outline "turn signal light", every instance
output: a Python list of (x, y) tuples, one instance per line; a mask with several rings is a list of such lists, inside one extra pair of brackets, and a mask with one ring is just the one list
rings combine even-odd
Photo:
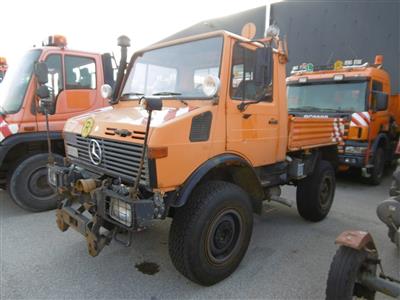
[(148, 148), (148, 159), (158, 159), (163, 158), (168, 156), (168, 147), (150, 147), (152, 148)]

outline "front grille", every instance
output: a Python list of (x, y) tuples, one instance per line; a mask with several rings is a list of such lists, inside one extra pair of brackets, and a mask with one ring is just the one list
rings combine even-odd
[[(96, 138), (92, 137), (84, 138), (82, 136), (74, 134), (65, 134), (65, 141), (66, 145), (74, 147), (78, 149), (78, 156), (77, 158), (67, 154), (68, 158), (73, 162), (97, 173), (109, 175), (116, 178), (120, 178), (125, 181), (133, 182), (137, 179), (141, 155), (143, 148), (143, 144), (132, 143), (128, 143), (100, 138)], [(89, 156), (89, 144), (91, 140), (96, 140), (99, 144), (102, 150), (102, 156), (101, 163), (98, 165), (93, 164)], [(147, 159), (145, 159), (141, 175), (140, 183), (143, 184), (148, 185), (149, 181), (149, 176)]]

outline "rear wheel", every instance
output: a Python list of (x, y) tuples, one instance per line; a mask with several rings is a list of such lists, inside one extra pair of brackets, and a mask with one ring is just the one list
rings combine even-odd
[(381, 183), (384, 171), (385, 161), (385, 153), (384, 148), (380, 147), (376, 150), (373, 161), (374, 165), (374, 166), (371, 171), (371, 177), (368, 178), (368, 183), (372, 185), (378, 185)]
[(376, 272), (376, 265), (372, 266), (368, 265), (367, 254), (364, 250), (357, 250), (343, 246), (341, 246), (337, 251), (332, 261), (329, 272), (328, 277), (326, 291), (326, 300), (349, 300), (354, 298), (352, 297), (358, 297), (368, 299), (374, 299), (375, 295), (375, 291), (370, 290), (359, 283), (360, 272)]
[[(54, 191), (49, 185), (47, 181), (47, 170), (48, 154), (44, 153), (40, 153), (29, 157), (21, 161), (17, 167), (14, 170), (10, 178), (9, 187), (9, 192), (11, 197), (17, 205), (26, 210), (36, 212), (48, 210), (56, 208), (57, 202), (57, 196)], [(59, 155), (53, 154), (57, 163), (61, 163), (63, 158)]]
[(335, 173), (333, 167), (329, 162), (322, 160), (316, 165), (314, 172), (304, 179), (299, 181), (297, 187), (296, 196), (297, 208), (299, 213), (304, 219), (315, 222), (323, 220), (329, 212), (334, 199), (335, 187)]
[(172, 261), (177, 270), (190, 280), (205, 286), (212, 285), (224, 279), (234, 272), (245, 254), (248, 247), (252, 232), (253, 220), (252, 206), (247, 194), (239, 187), (231, 183), (219, 181), (211, 181), (196, 189), (186, 205), (176, 210), (170, 231), (169, 240), (169, 252)]

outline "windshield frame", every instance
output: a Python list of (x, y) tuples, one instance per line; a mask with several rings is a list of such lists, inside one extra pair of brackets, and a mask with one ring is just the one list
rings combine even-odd
[(202, 97), (190, 97), (177, 95), (167, 96), (149, 96), (143, 95), (127, 96), (123, 96), (122, 94), (129, 76), (133, 69), (138, 58), (143, 56), (145, 53), (156, 50), (193, 42), (210, 39), (218, 37), (222, 38), (218, 77), (220, 80), (223, 64), (222, 65), (225, 49), (224, 51), (225, 43), (225, 35), (221, 32), (211, 35), (203, 35), (193, 38), (188, 38), (180, 39), (176, 42), (172, 41), (151, 47), (135, 52), (132, 56), (126, 71), (124, 77), (120, 90), (118, 92), (118, 101), (124, 101), (139, 100), (144, 97), (151, 98), (161, 98), (167, 100), (198, 100), (202, 101), (213, 100), (217, 102), (219, 98), (220, 88), (218, 95), (209, 97), (206, 96)]
[[(342, 84), (353, 83), (365, 83), (365, 92), (364, 107), (362, 111), (365, 111), (369, 109), (370, 85), (370, 78), (365, 76), (358, 77), (347, 77), (343, 80), (337, 81), (333, 80), (333, 78), (326, 78), (312, 79), (308, 78), (307, 82), (303, 83), (297, 81), (287, 81), (287, 90), (289, 87), (298, 86), (322, 85)], [(357, 112), (358, 110), (352, 111), (354, 110), (348, 110), (342, 109), (344, 110), (337, 109), (336, 111), (332, 111), (326, 107), (325, 109), (321, 109), (316, 112), (321, 113), (344, 113)], [(288, 104), (288, 112), (311, 112), (308, 110), (304, 110), (301, 108), (289, 108), (289, 102)], [(287, 97), (288, 95), (288, 89), (287, 91)]]
[[(22, 96), (18, 105), (18, 107), (13, 110), (6, 110), (5, 107), (1, 106), (1, 101), (0, 104), (0, 108), (3, 114), (14, 114), (18, 113), (21, 109), (25, 101), (24, 101), (27, 95), (29, 88), (30, 85), (32, 81), (34, 72), (34, 64), (38, 62), (39, 62), (43, 52), (43, 49), (38, 48), (36, 49), (32, 49), (27, 51), (21, 56), (21, 60), (26, 57), (28, 53), (32, 53), (36, 52), (37, 54), (36, 59), (32, 61), (32, 69), (29, 75), (29, 79), (27, 83), (26, 84), (25, 90)], [(5, 75), (4, 79), (1, 84), (4, 84), (4, 80), (5, 80), (9, 79), (11, 75), (9, 73), (7, 79), (5, 79), (6, 77)], [(10, 69), (8, 69), (7, 72), (8, 74), (10, 71)], [(11, 73), (15, 71), (12, 70), (11, 68)], [(3, 101), (7, 101), (7, 98), (6, 100)]]

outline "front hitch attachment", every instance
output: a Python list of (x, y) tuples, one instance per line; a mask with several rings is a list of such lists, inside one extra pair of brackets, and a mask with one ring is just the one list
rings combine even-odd
[(114, 230), (109, 231), (105, 234), (100, 233), (100, 229), (102, 225), (102, 221), (96, 216), (91, 220), (82, 214), (86, 209), (83, 205), (76, 210), (70, 207), (64, 207), (60, 209), (57, 209), (57, 217), (56, 222), (58, 227), (62, 232), (66, 231), (70, 226), (80, 233), (85, 237), (87, 241), (88, 251), (90, 255), (94, 257), (98, 255), (104, 247), (110, 243), (114, 234)]

